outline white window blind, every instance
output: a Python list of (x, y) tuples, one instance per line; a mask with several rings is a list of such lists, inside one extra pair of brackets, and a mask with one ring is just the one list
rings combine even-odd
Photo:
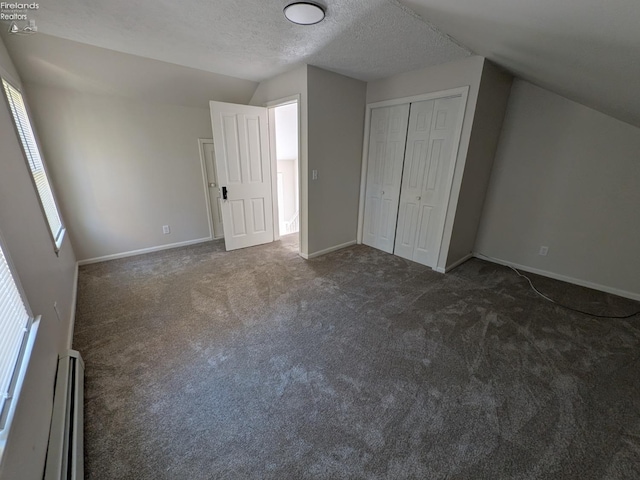
[(4, 88), (6, 95), (22, 145), (51, 233), (57, 250), (59, 249), (62, 239), (64, 230), (51, 188), (35, 138), (22, 95), (19, 91), (3, 79)]
[(6, 411), (12, 397), (14, 384), (14, 378), (19, 366), (24, 343), (26, 339), (31, 320), (9, 267), (1, 245), (0, 246), (0, 431), (5, 427)]

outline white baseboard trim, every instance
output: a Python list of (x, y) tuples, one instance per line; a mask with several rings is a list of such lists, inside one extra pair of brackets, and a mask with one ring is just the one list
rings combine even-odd
[(80, 266), (128, 257), (143, 254), (155, 252), (170, 249), (202, 243), (213, 240), (212, 236), (198, 239), (152, 247), (114, 254), (77, 261), (79, 266)]
[(73, 286), (71, 302), (71, 310), (69, 328), (67, 342), (67, 348), (68, 350), (72, 349), (72, 345), (75, 323), (76, 310), (77, 300), (78, 284), (79, 264), (80, 263), (76, 262), (73, 282)]
[(440, 267), (434, 268), (434, 270), (440, 273), (446, 273), (450, 271), (474, 257), (474, 253), (469, 253), (452, 264), (444, 268)]
[(307, 254), (300, 252), (300, 256), (305, 259), (311, 259), (316, 258), (329, 253), (352, 246), (356, 244), (356, 239), (348, 242), (341, 244), (325, 249), (309, 254)]
[(474, 251), (473, 256), (480, 259), (506, 266), (509, 266), (527, 272), (566, 282), (604, 292), (635, 300), (640, 301), (640, 294), (607, 286), (584, 280), (556, 273), (523, 265), (508, 261), (484, 255)]

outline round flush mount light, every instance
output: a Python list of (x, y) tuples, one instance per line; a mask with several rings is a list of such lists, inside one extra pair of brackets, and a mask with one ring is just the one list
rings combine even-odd
[(293, 23), (301, 25), (312, 25), (321, 22), (325, 16), (325, 12), (323, 7), (317, 4), (308, 2), (295, 2), (288, 5), (284, 8), (284, 14), (287, 19)]

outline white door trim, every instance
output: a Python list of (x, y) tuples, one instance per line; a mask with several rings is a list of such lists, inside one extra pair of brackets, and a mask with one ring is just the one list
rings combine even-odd
[(277, 185), (277, 158), (276, 143), (275, 120), (275, 108), (281, 105), (276, 105), (271, 107), (267, 107), (268, 128), (269, 134), (269, 148), (272, 176), (271, 175), (272, 191), (272, 206), (274, 222), (274, 241), (278, 241), (281, 238), (279, 226), (279, 207)]
[(294, 103), (300, 103), (300, 98), (301, 98), (300, 94), (296, 94), (289, 96), (285, 97), (265, 103), (263, 106), (267, 108), (271, 108), (275, 107), (282, 106)]
[(412, 103), (437, 99), (461, 95), (468, 93), (469, 86), (463, 86), (445, 90), (412, 96), (393, 99), (377, 102), (367, 104), (367, 113), (371, 108), (376, 108), (408, 103)]
[(204, 151), (204, 144), (213, 144), (213, 139), (208, 139), (198, 138), (198, 144), (200, 156), (205, 196), (205, 200), (207, 211), (207, 216), (209, 228), (209, 235), (211, 239), (214, 239), (214, 234), (210, 195), (208, 183), (208, 177), (206, 169), (206, 161)]
[[(370, 122), (372, 109), (382, 107), (391, 106), (456, 96), (461, 96), (461, 111), (456, 126), (455, 133), (456, 143), (452, 151), (453, 161), (451, 169), (450, 176), (447, 180), (450, 188), (452, 184), (453, 178), (455, 171), (459, 152), (460, 142), (468, 98), (469, 86), (465, 86), (441, 91), (371, 103), (366, 105), (365, 123), (365, 127), (363, 143), (363, 154), (361, 172), (360, 193), (357, 230), (357, 243), (361, 245), (363, 236), (364, 211), (364, 207), (366, 191), (366, 182), (368, 163), (368, 151), (370, 135)], [(451, 195), (449, 194), (446, 201), (445, 212), (448, 211)], [(439, 245), (442, 246), (442, 237)]]

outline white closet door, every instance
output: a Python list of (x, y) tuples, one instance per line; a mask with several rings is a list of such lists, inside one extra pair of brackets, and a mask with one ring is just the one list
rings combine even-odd
[(457, 130), (461, 96), (412, 103), (411, 107), (407, 141), (394, 254), (432, 267), (436, 266), (441, 243), (448, 198), (451, 186), (452, 174), (455, 163), (454, 156), (458, 140)]
[(403, 164), (409, 112), (409, 104), (388, 107), (374, 108), (371, 113), (367, 179), (364, 215), (363, 243), (389, 253), (393, 252)]

